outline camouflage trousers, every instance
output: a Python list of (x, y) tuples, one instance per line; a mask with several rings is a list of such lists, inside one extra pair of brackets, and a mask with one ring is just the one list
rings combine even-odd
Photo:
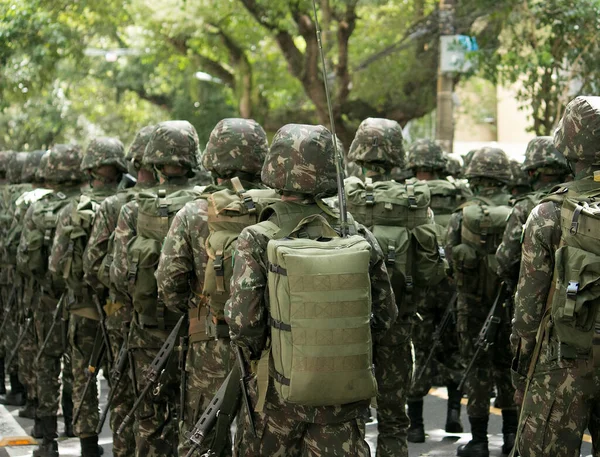
[(381, 342), (374, 347), (374, 355), (375, 373), (378, 386), (377, 407), (378, 430), (377, 457), (408, 457), (407, 431), (410, 424), (406, 411), (406, 405), (413, 369), (413, 363), (410, 338), (411, 330), (411, 325), (406, 317), (399, 317), (397, 321), (392, 327)]
[[(121, 379), (118, 385), (111, 385), (111, 389), (115, 389), (114, 395), (110, 409), (110, 426), (113, 433), (113, 448), (112, 452), (115, 457), (135, 457), (135, 439), (133, 427), (128, 427), (119, 435), (116, 434), (117, 429), (133, 406), (136, 396), (134, 391), (130, 374), (129, 360), (126, 364), (125, 372), (121, 374)], [(108, 332), (113, 355), (116, 358), (124, 341), (124, 331), (120, 329), (115, 329), (109, 328)]]
[[(60, 320), (51, 334), (49, 341), (35, 366), (37, 374), (37, 388), (38, 406), (37, 413), (39, 417), (57, 416), (61, 384), (61, 369), (62, 371), (62, 395), (71, 397), (73, 389), (73, 377), (70, 354), (70, 349), (67, 343), (64, 328), (68, 323)], [(53, 318), (53, 312), (45, 310), (36, 310), (34, 314), (37, 342), (43, 343), (50, 330)], [(66, 352), (63, 348), (67, 345)]]
[(35, 359), (38, 349), (38, 345), (36, 335), (35, 326), (33, 323), (29, 328), (21, 345), (18, 352), (18, 374), (20, 382), (25, 386), (27, 394), (27, 398), (31, 400), (37, 398), (37, 375), (35, 367)]
[[(180, 457), (185, 457), (190, 448), (186, 436), (207, 407), (227, 376), (234, 362), (234, 358), (229, 339), (211, 340), (191, 343), (188, 352), (185, 370), (186, 377), (185, 408), (182, 419), (179, 424), (179, 443), (178, 452)], [(198, 454), (201, 455), (207, 452), (214, 437), (214, 430), (203, 439), (206, 446), (199, 449)], [(231, 456), (231, 439), (226, 446), (222, 456)]]
[[(417, 303), (417, 311), (422, 319), (415, 319), (412, 331), (412, 341), (415, 353), (415, 373), (420, 373), (433, 345), (432, 336), (440, 323), (454, 292), (454, 288), (447, 279), (439, 284), (422, 292), (415, 293), (415, 299)], [(442, 336), (442, 339), (435, 354), (419, 379), (415, 378), (409, 394), (409, 398), (421, 398), (425, 397), (433, 385), (458, 385), (461, 379), (464, 370), (458, 347), (458, 336), (456, 331), (455, 314), (453, 314), (449, 325)]]
[[(490, 393), (495, 386), (497, 393), (495, 406), (500, 409), (517, 409), (513, 399), (514, 393), (511, 378), (512, 352), (509, 339), (511, 331), (510, 316), (504, 316), (496, 340), (487, 352), (481, 351), (479, 356), (467, 378), (465, 389), (468, 397), (467, 414), (471, 417), (484, 417), (489, 415), (490, 403)], [(469, 303), (459, 297), (458, 306), (457, 327), (459, 335), (460, 352), (464, 365), (468, 365), (476, 351), (475, 342), (484, 323), (488, 310), (480, 303), (474, 306), (473, 303)]]
[[(179, 400), (179, 391), (180, 377), (178, 371), (177, 357), (172, 355), (157, 385), (150, 389), (136, 412), (136, 421), (134, 431), (136, 442), (136, 457), (150, 457), (177, 456), (178, 432), (176, 406)], [(129, 336), (129, 346), (133, 356), (135, 367), (135, 373), (139, 393), (145, 388), (146, 380), (144, 376), (146, 370), (151, 364), (170, 332), (150, 329), (140, 327), (134, 320), (131, 325)]]
[[(8, 359), (16, 346), (19, 335), (21, 319), (20, 308), (17, 303), (14, 303), (9, 313), (5, 308), (4, 316), (5, 314), (7, 320), (2, 338), (4, 346), (4, 352), (6, 359)], [(6, 374), (18, 374), (18, 357), (14, 356), (9, 366), (5, 366)], [(1, 290), (2, 298), (2, 302), (8, 306), (7, 302), (10, 295), (12, 287), (2, 286)]]
[(522, 457), (579, 457), (583, 433), (588, 428), (592, 437), (594, 457), (599, 455), (600, 443), (600, 370), (594, 364), (593, 358), (585, 359), (557, 359), (557, 343), (551, 339), (549, 348), (545, 342), (522, 405), (517, 446)]
[(96, 430), (99, 420), (99, 408), (97, 382), (92, 381), (84, 398), (84, 391), (89, 377), (88, 368), (90, 362), (99, 325), (98, 321), (77, 315), (71, 314), (69, 326), (69, 340), (71, 348), (71, 355), (73, 375), (73, 401), (76, 408), (80, 408), (80, 413), (77, 422), (73, 424), (75, 433), (80, 439), (96, 435)]

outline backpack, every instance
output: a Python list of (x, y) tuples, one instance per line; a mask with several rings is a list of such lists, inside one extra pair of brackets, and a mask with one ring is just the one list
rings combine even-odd
[(165, 188), (160, 190), (156, 193), (148, 191), (139, 193), (136, 197), (138, 208), (137, 227), (136, 234), (129, 242), (127, 248), (128, 282), (128, 290), (141, 324), (147, 326), (155, 326), (162, 330), (169, 326), (174, 326), (178, 320), (178, 316), (167, 310), (163, 302), (159, 300), (156, 280), (154, 275), (158, 265), (163, 241), (167, 234), (174, 216), (186, 203), (198, 197), (198, 193), (193, 190), (177, 190), (167, 195)]
[(415, 286), (430, 286), (438, 283), (445, 278), (445, 256), (443, 250), (445, 231), (443, 227), (433, 222), (430, 209), (431, 199), (430, 189), (425, 182), (417, 182), (402, 184), (392, 181), (377, 182), (363, 181), (357, 178), (347, 178), (346, 189), (348, 210), (358, 222), (370, 229), (377, 240), (386, 258), (386, 263), (394, 291), (397, 297), (404, 296), (407, 303), (412, 304), (412, 293)]
[(354, 224), (350, 223), (351, 235), (342, 239), (323, 215), (320, 207), (277, 202), (266, 211), (276, 213), (279, 224), (268, 221), (259, 224), (254, 228), (270, 238), (267, 246), (268, 268), (268, 287), (270, 310), (269, 322), (271, 329), (270, 372), (276, 390), (283, 400), (296, 404), (310, 406), (342, 405), (372, 398), (377, 394), (377, 385), (372, 368), (371, 305), (370, 263), (371, 246), (364, 238), (356, 234)]
[(448, 226), (451, 216), (455, 209), (465, 202), (464, 190), (460, 188), (454, 183), (450, 181), (441, 179), (431, 180), (426, 182), (430, 190), (431, 198), (430, 206), (434, 213), (434, 219), (436, 223), (444, 227)]
[(256, 224), (263, 209), (270, 204), (281, 201), (277, 191), (269, 189), (260, 189), (244, 190), (239, 178), (235, 177), (230, 180), (235, 190), (224, 189), (206, 196), (208, 207), (208, 220), (209, 234), (206, 241), (206, 251), (208, 258), (204, 280), (203, 294), (208, 300), (211, 314), (219, 319), (223, 319), (225, 304), (230, 296), (230, 282), (233, 272), (233, 258), (236, 245), (239, 235), (245, 227)]
[(575, 181), (573, 186), (565, 187), (549, 197), (546, 201), (562, 201), (560, 218), (561, 236), (560, 246), (555, 255), (555, 266), (553, 278), (553, 291), (550, 295), (550, 307), (554, 333), (560, 342), (575, 349), (579, 353), (590, 353), (595, 344), (594, 340), (600, 327), (600, 230), (600, 184), (592, 181), (588, 186), (586, 181)]
[(476, 197), (460, 207), (458, 211), (462, 211), (461, 238), (461, 243), (452, 249), (452, 257), (457, 283), (457, 289), (461, 292), (479, 297), (490, 297), (494, 295), (497, 287), (496, 274), (498, 266), (495, 254), (501, 242), (512, 209), (508, 204), (509, 196), (502, 194), (494, 199)]

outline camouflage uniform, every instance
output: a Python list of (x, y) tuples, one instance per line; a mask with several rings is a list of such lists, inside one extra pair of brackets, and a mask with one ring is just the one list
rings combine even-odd
[[(94, 222), (83, 258), (84, 279), (99, 297), (107, 297), (104, 309), (106, 315), (105, 324), (108, 332), (112, 353), (116, 357), (125, 341), (128, 334), (133, 311), (130, 298), (126, 295), (119, 293), (110, 282), (109, 269), (112, 262), (113, 235), (122, 206), (133, 198), (136, 192), (151, 186), (153, 184), (142, 184), (138, 182), (132, 189), (124, 190), (103, 200), (96, 212)], [(133, 387), (133, 381), (128, 373), (124, 373), (118, 385), (110, 385), (114, 395), (110, 408), (110, 425), (113, 432), (113, 454), (117, 457), (133, 457), (135, 453), (135, 439), (132, 428), (128, 428), (120, 434), (115, 433), (120, 424), (133, 405), (136, 396)], [(155, 127), (149, 126), (140, 130), (127, 151), (125, 159), (133, 164), (134, 172), (140, 169), (144, 150)]]
[[(159, 296), (173, 312), (190, 314), (189, 346), (185, 368), (185, 407), (180, 425), (179, 456), (185, 456), (190, 448), (186, 436), (210, 402), (230, 371), (234, 358), (228, 337), (213, 337), (202, 331), (198, 331), (196, 323), (199, 313), (211, 314), (217, 321), (217, 325), (226, 325), (221, 310), (213, 308), (200, 297), (203, 291), (207, 254), (205, 245), (208, 234), (208, 209), (206, 200), (200, 199), (188, 203), (176, 214), (163, 245), (159, 265), (156, 273)], [(266, 133), (256, 121), (241, 119), (224, 119), (214, 128), (203, 156), (205, 168), (220, 179), (220, 184), (234, 190), (228, 178), (239, 176), (247, 180), (239, 180), (246, 191), (258, 187), (257, 181), (268, 147)], [(207, 444), (212, 443), (214, 432), (204, 437)], [(225, 448), (225, 455), (231, 455), (231, 442)], [(209, 448), (201, 448), (198, 452), (203, 455)], [(203, 192), (208, 193), (217, 188), (210, 187)], [(205, 324), (200, 328), (205, 331)]]
[[(587, 427), (591, 431), (595, 456), (598, 448), (598, 421), (600, 378), (595, 358), (596, 346), (586, 353), (558, 340), (554, 318), (546, 302), (553, 302), (552, 295), (560, 293), (558, 283), (554, 286), (557, 251), (565, 242), (563, 231), (568, 231), (561, 221), (562, 191), (533, 209), (527, 221), (523, 241), (521, 266), (515, 301), (515, 316), (511, 341), (516, 353), (513, 363), (513, 382), (517, 391), (516, 397), (523, 399), (517, 446), (522, 457), (579, 457), (582, 437)], [(575, 181), (566, 186), (569, 191), (582, 192), (600, 189), (600, 184), (594, 178), (600, 169), (600, 154), (597, 146), (600, 139), (600, 97), (576, 97), (567, 107), (554, 137), (554, 145), (570, 161), (576, 165)], [(589, 303), (597, 303), (596, 298)]]
[(83, 393), (90, 374), (88, 371), (96, 337), (100, 335), (100, 320), (104, 317), (99, 315), (94, 300), (103, 301), (104, 297), (99, 297), (83, 280), (83, 255), (93, 223), (96, 210), (102, 200), (115, 193), (120, 179), (118, 175), (110, 179), (96, 174), (96, 169), (105, 166), (113, 166), (120, 174), (126, 171), (123, 154), (124, 146), (117, 138), (99, 137), (93, 139), (88, 146), (81, 162), (81, 171), (90, 175), (90, 179), (102, 182), (101, 186), (94, 188), (73, 199), (60, 211), (51, 253), (49, 260), (49, 271), (56, 277), (65, 279), (67, 286), (67, 311), (71, 314), (68, 335), (71, 346), (71, 357), (74, 381), (73, 400), (80, 410), (77, 422), (73, 424), (75, 433), (80, 439), (83, 457), (98, 455), (98, 439), (96, 430), (99, 418), (98, 405), (98, 395), (96, 383), (92, 382), (84, 399)]
[[(258, 439), (252, 440), (249, 433), (244, 443), (246, 448), (240, 450), (240, 455), (251, 456), (277, 455), (298, 456), (302, 455), (355, 456), (369, 456), (369, 450), (364, 438), (364, 414), (370, 403), (369, 399), (345, 405), (310, 407), (289, 403), (283, 400), (276, 391), (273, 382), (269, 382), (263, 416), (256, 416)], [(331, 134), (323, 127), (290, 124), (281, 128), (275, 137), (262, 169), (262, 180), (265, 184), (282, 191), (296, 202), (287, 205), (301, 204), (316, 209), (315, 199), (332, 195), (336, 188), (336, 177)], [(267, 295), (267, 252), (268, 236), (252, 226), (245, 229), (238, 238), (233, 273), (231, 298), (226, 307), (226, 315), (233, 343), (243, 348), (251, 360), (257, 360), (265, 347), (265, 340), (269, 333), (269, 301), (264, 299)], [(372, 248), (370, 265), (373, 317), (371, 321), (373, 341), (379, 343), (385, 336), (397, 313), (392, 289), (382, 253), (373, 235), (357, 223), (358, 233), (366, 238)], [(326, 213), (322, 213), (332, 224), (338, 221)], [(277, 224), (276, 216), (268, 219)]]
[[(503, 449), (510, 451), (511, 444), (509, 434), (514, 438), (516, 410), (512, 397), (513, 391), (510, 381), (510, 351), (508, 338), (510, 325), (510, 317), (508, 313), (502, 320), (501, 328), (490, 351), (482, 352), (468, 378), (466, 386), (468, 398), (467, 411), (471, 425), (472, 439), (467, 445), (459, 446), (457, 455), (464, 457), (485, 457), (489, 456), (487, 434), (490, 393), (495, 385), (497, 390), (496, 407), (510, 412), (503, 413), (505, 441)], [(465, 365), (471, 361), (475, 352), (475, 343), (498, 291), (499, 280), (493, 271), (483, 265), (484, 259), (479, 252), (477, 258), (477, 269), (464, 275), (469, 276), (462, 287), (458, 286), (457, 315), (457, 326), (460, 350)], [(474, 189), (475, 197), (471, 200), (474, 205), (479, 201), (492, 206), (507, 206), (510, 197), (503, 189), (503, 184), (509, 181), (511, 177), (508, 159), (503, 151), (493, 148), (482, 148), (473, 155), (466, 172), (466, 176), (470, 181)], [(460, 210), (453, 214), (448, 226), (446, 252), (449, 263), (453, 269), (453, 249), (465, 242), (461, 233), (463, 222), (463, 208), (467, 205), (462, 205)]]
[[(421, 318), (415, 321), (412, 333), (412, 338), (415, 354), (415, 373), (423, 373), (420, 377), (414, 376), (408, 400), (408, 412), (411, 423), (408, 433), (408, 441), (413, 442), (425, 442), (425, 436), (423, 418), (423, 400), (436, 380), (442, 385), (447, 386), (448, 392), (447, 417), (445, 429), (447, 433), (462, 433), (460, 418), (462, 392), (457, 389), (464, 368), (458, 351), (458, 338), (454, 316), (447, 326), (442, 341), (428, 366), (423, 366), (433, 346), (432, 336), (440, 323), (455, 292), (455, 286), (447, 278), (425, 290), (416, 290), (415, 297), (417, 311)], [(434, 213), (436, 222), (446, 228), (453, 211), (470, 197), (466, 190), (452, 182), (439, 178), (445, 174), (457, 174), (457, 169), (448, 170), (449, 155), (444, 153), (439, 145), (430, 140), (418, 140), (409, 147), (407, 165), (416, 175), (418, 170), (430, 171), (434, 177), (427, 181), (432, 194), (431, 207)]]
[[(136, 438), (136, 456), (148, 457), (177, 455), (177, 425), (175, 421), (180, 379), (177, 369), (177, 357), (171, 357), (160, 380), (162, 386), (158, 395), (150, 393), (145, 397), (136, 413), (136, 422), (134, 426), (134, 434)], [(192, 125), (185, 121), (169, 121), (158, 124), (153, 132), (145, 151), (143, 161), (144, 166), (153, 167), (162, 180), (159, 188), (165, 190), (167, 195), (175, 191), (189, 188), (188, 176), (192, 174), (192, 170), (196, 165), (196, 156), (198, 145), (197, 133)], [(142, 391), (145, 385), (144, 371), (152, 362), (170, 333), (167, 322), (164, 330), (155, 325), (147, 325), (143, 323), (143, 316), (133, 300), (133, 305), (135, 310), (128, 338), (128, 345), (133, 356), (138, 391)], [(129, 278), (130, 274), (127, 254), (128, 244), (138, 233), (137, 221), (139, 204), (137, 200), (133, 200), (122, 206), (119, 216), (114, 237), (113, 261), (110, 267), (110, 280), (118, 292), (125, 296), (130, 296)], [(163, 165), (179, 165), (187, 171), (187, 176), (174, 177), (164, 175)], [(156, 308), (162, 304), (157, 297)]]
[[(37, 341), (44, 342), (52, 324), (54, 312), (60, 298), (65, 290), (65, 284), (62, 278), (53, 278), (48, 271), (47, 259), (49, 256), (59, 210), (69, 203), (70, 198), (79, 195), (79, 191), (81, 151), (77, 145), (56, 145), (44, 155), (40, 166), (47, 185), (57, 189), (33, 202), (25, 214), (17, 258), (17, 268), (30, 279), (34, 279), (34, 297), (39, 296), (33, 304)], [(72, 414), (72, 373), (65, 332), (66, 322), (60, 318), (36, 364), (38, 402), (37, 416), (41, 422), (44, 441), (34, 453), (35, 457), (57, 456), (57, 413), (60, 394), (61, 362), (64, 353), (64, 368), (62, 374), (62, 405), (67, 428)]]

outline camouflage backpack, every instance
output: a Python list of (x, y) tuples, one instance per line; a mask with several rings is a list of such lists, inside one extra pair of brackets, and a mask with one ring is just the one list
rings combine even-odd
[(136, 197), (138, 208), (137, 228), (136, 235), (129, 243), (127, 249), (128, 279), (128, 287), (135, 311), (138, 313), (141, 325), (156, 326), (160, 329), (164, 329), (168, 326), (176, 324), (178, 317), (166, 309), (165, 305), (159, 300), (155, 273), (159, 260), (163, 241), (167, 234), (174, 216), (185, 204), (199, 196), (196, 191), (186, 189), (178, 190), (168, 194), (165, 189), (160, 189), (155, 193), (150, 191), (140, 192)]
[[(365, 239), (357, 234), (354, 222), (349, 220), (350, 236), (341, 238), (325, 216), (334, 214), (323, 204), (307, 205), (286, 202), (273, 204), (264, 211), (260, 219), (268, 219), (254, 227), (270, 239), (267, 246), (268, 268), (268, 283), (271, 335), (271, 347), (262, 355), (258, 370), (260, 380), (264, 361), (270, 360), (270, 373), (276, 390), (285, 401), (296, 404), (314, 406), (341, 405), (369, 399), (376, 395), (377, 389), (372, 367), (371, 312), (371, 286), (369, 274), (371, 247)], [(259, 406), (267, 388), (259, 382)]]
[(223, 319), (225, 304), (230, 295), (230, 282), (233, 271), (233, 257), (237, 240), (240, 234), (245, 227), (256, 224), (263, 209), (270, 204), (280, 201), (279, 194), (270, 189), (259, 189), (245, 190), (239, 178), (235, 177), (230, 180), (234, 190), (224, 189), (206, 196), (208, 204), (208, 219), (209, 235), (206, 241), (206, 249), (208, 260), (205, 272), (203, 294), (208, 300), (212, 316)]
[(348, 178), (345, 185), (346, 189), (348, 210), (358, 222), (364, 225), (372, 231), (384, 253), (393, 288), (398, 297), (406, 297), (407, 302), (412, 304), (412, 293), (415, 286), (428, 286), (436, 284), (445, 277), (445, 269), (443, 249), (444, 228), (434, 223), (430, 209), (431, 201), (430, 189), (426, 183), (420, 182), (401, 184), (394, 181), (370, 182), (367, 178), (365, 182), (357, 178)]

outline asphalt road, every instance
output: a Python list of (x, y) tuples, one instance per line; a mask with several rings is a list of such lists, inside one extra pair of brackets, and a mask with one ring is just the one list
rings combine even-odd
[[(415, 444), (409, 443), (409, 457), (425, 456), (448, 457), (456, 455), (456, 449), (458, 445), (468, 442), (470, 435), (466, 433), (449, 435), (444, 432), (446, 409), (446, 394), (445, 389), (433, 389), (426, 399), (424, 415), (427, 434), (426, 442), (422, 444)], [(0, 406), (0, 443), (10, 437), (26, 436), (33, 426), (33, 420), (19, 418), (17, 414), (17, 408)], [(502, 456), (501, 449), (502, 440), (500, 411), (492, 408), (489, 429), (490, 448), (491, 456)], [(74, 438), (60, 440), (59, 449), (61, 457), (76, 457), (80, 455), (79, 440)], [(10, 456), (12, 457), (31, 456), (34, 446), (22, 445), (18, 446), (0, 446), (0, 457)], [(104, 457), (112, 457), (112, 436), (107, 421), (99, 440), (105, 451)], [(376, 414), (374, 420), (367, 425), (367, 438), (374, 457), (377, 435)], [(588, 435), (584, 441), (582, 448), (582, 456), (586, 457), (591, 455), (591, 446)], [(106, 381), (102, 379), (101, 384), (101, 407), (105, 404), (107, 393), (107, 386)], [(463, 407), (462, 419), (465, 429), (468, 433), (468, 421)], [(62, 418), (59, 418), (59, 433), (63, 430)]]

